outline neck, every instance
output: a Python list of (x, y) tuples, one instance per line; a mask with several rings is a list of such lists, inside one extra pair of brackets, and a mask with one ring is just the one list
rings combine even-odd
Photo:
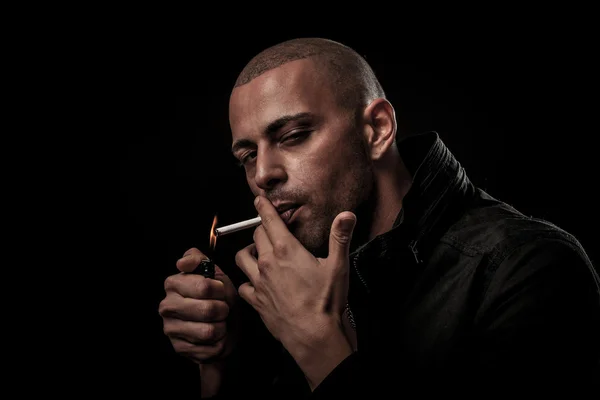
[(374, 185), (372, 191), (370, 200), (363, 206), (360, 214), (365, 216), (358, 221), (370, 221), (365, 225), (357, 226), (357, 231), (353, 241), (353, 247), (357, 247), (371, 240), (377, 236), (390, 231), (402, 208), (404, 197), (410, 188), (413, 180), (396, 150), (384, 159), (378, 161), (374, 175)]
[(375, 175), (375, 186), (374, 188), (375, 202), (371, 220), (372, 221), (368, 237), (368, 241), (392, 229), (393, 225), (401, 211), (404, 197), (410, 188), (412, 181), (411, 177), (409, 173), (397, 152), (395, 152), (385, 159), (381, 160), (382, 165), (378, 169)]

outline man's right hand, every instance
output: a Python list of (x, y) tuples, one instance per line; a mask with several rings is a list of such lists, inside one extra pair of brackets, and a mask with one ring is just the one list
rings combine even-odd
[(231, 310), (235, 307), (238, 297), (237, 290), (230, 280), (219, 267), (215, 266), (215, 280), (191, 273), (206, 256), (197, 249), (193, 248), (185, 252), (183, 257), (176, 262), (180, 273), (169, 276), (165, 281), (165, 287), (166, 295), (159, 305), (159, 313), (163, 319), (164, 332), (169, 338), (176, 352), (201, 365), (221, 360), (230, 353), (235, 343), (235, 332), (231, 332)]

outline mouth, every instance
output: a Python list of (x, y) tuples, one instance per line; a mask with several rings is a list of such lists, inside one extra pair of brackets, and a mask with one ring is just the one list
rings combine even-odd
[(298, 205), (294, 204), (287, 204), (285, 205), (281, 205), (277, 207), (276, 207), (279, 214), (281, 218), (287, 226), (288, 225), (289, 225), (292, 219), (292, 218), (299, 207)]

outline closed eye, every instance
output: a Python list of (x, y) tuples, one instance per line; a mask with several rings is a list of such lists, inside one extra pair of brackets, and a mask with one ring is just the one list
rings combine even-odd
[(249, 161), (254, 157), (256, 156), (256, 151), (250, 151), (241, 157), (237, 163), (238, 167), (242, 167)]
[[(310, 130), (302, 130), (300, 131), (295, 131), (281, 137), (279, 143), (287, 145), (292, 145), (299, 144), (309, 136), (312, 131)], [(253, 150), (243, 154), (237, 163), (238, 167), (244, 167), (247, 163), (251, 161), (256, 157), (257, 151)]]

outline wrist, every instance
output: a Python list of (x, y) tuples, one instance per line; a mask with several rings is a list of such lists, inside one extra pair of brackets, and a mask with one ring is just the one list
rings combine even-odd
[(225, 360), (220, 360), (215, 362), (199, 364), (201, 398), (209, 398), (215, 396), (219, 391), (222, 382), (225, 369)]
[(323, 328), (309, 334), (301, 341), (290, 342), (286, 344), (282, 342), (303, 372), (312, 390), (313, 390), (345, 359), (353, 353), (352, 347), (345, 334), (341, 324), (334, 321), (324, 326)]

